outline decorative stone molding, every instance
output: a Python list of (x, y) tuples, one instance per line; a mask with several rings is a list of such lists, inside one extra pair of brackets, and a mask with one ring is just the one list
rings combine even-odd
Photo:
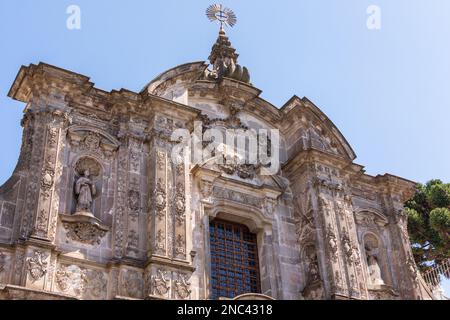
[(45, 260), (48, 258), (48, 254), (38, 250), (34, 250), (33, 256), (27, 258), (26, 260), (27, 266), (27, 270), (33, 282), (37, 281), (44, 277), (47, 272), (47, 268), (48, 262)]
[(213, 190), (213, 194), (215, 198), (230, 200), (236, 202), (241, 203), (259, 208), (261, 209), (263, 205), (264, 202), (262, 198), (259, 198), (246, 194), (232, 190), (220, 187), (214, 187)]
[(61, 214), (60, 217), (64, 227), (67, 231), (67, 237), (72, 240), (86, 244), (92, 245), (96, 245), (100, 244), (102, 239), (110, 229), (109, 227), (102, 225), (100, 220), (92, 216), (88, 215), (79, 214), (71, 215), (65, 215)]

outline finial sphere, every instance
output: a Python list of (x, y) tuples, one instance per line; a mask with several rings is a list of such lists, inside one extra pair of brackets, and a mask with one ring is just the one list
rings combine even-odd
[(220, 4), (213, 4), (208, 7), (206, 11), (206, 15), (210, 21), (219, 21), (222, 29), (224, 25), (228, 25), (226, 26), (232, 27), (236, 24), (237, 20), (237, 18), (235, 14), (231, 9), (224, 7)]

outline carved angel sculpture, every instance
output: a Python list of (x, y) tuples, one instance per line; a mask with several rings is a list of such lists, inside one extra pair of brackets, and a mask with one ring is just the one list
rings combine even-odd
[(96, 190), (95, 186), (92, 181), (89, 177), (90, 173), (88, 169), (86, 169), (81, 177), (77, 181), (75, 187), (75, 192), (77, 196), (77, 203), (76, 212), (86, 212), (91, 213), (91, 209), (93, 198), (96, 194)]

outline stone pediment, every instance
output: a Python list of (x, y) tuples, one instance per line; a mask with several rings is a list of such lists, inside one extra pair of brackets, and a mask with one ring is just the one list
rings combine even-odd
[(282, 130), (288, 143), (287, 149), (290, 158), (294, 157), (297, 153), (303, 150), (308, 150), (313, 149), (334, 155), (346, 158), (353, 161), (356, 157), (355, 153), (343, 135), (327, 116), (316, 106), (306, 98), (301, 99), (295, 96), (283, 106), (281, 110), (284, 114)]

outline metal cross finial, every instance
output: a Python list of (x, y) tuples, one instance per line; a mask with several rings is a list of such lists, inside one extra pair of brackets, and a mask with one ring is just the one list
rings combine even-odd
[(206, 11), (206, 15), (210, 21), (219, 21), (220, 23), (221, 29), (222, 31), (224, 25), (226, 25), (230, 27), (232, 27), (236, 24), (237, 20), (237, 18), (235, 14), (231, 9), (224, 7), (220, 4), (216, 4), (209, 6)]

